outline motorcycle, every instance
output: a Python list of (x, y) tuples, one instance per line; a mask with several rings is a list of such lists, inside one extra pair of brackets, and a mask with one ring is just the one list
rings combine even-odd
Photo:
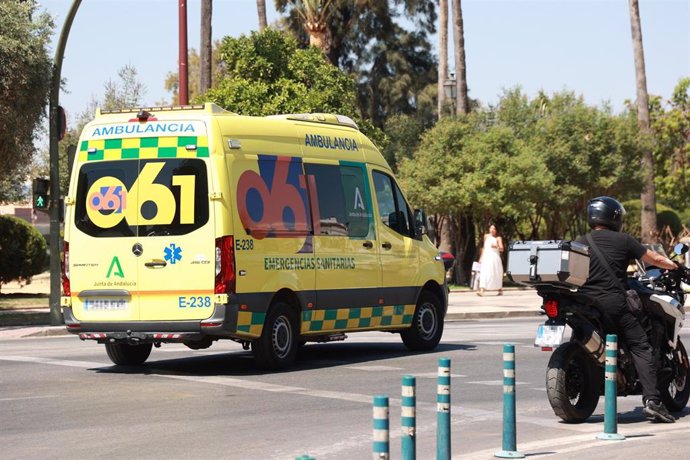
[[(589, 298), (573, 289), (565, 289), (559, 285), (539, 284), (535, 288), (543, 300), (541, 307), (548, 319), (538, 328), (535, 345), (546, 351), (553, 351), (547, 366), (546, 385), (548, 400), (555, 414), (567, 423), (582, 423), (594, 412), (604, 388), (605, 338), (606, 332), (614, 330), (601, 308)], [(690, 365), (686, 350), (679, 336), (685, 316), (684, 304), (686, 296), (682, 284), (690, 284), (690, 270), (684, 267), (669, 271), (652, 267), (644, 268), (639, 261), (637, 273), (626, 280), (628, 288), (636, 290), (642, 301), (643, 308), (638, 317), (646, 331), (654, 353), (658, 384), (662, 400), (669, 412), (679, 412), (685, 408), (690, 397)], [(641, 389), (636, 370), (626, 344), (619, 336), (618, 345), (617, 376), (618, 396), (641, 395)], [(679, 243), (674, 249), (674, 256), (685, 254), (689, 247)], [(571, 328), (571, 336), (569, 341), (562, 344), (566, 325)]]

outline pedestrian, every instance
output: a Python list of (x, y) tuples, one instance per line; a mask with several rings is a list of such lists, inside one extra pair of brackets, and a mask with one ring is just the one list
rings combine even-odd
[[(643, 414), (649, 419), (672, 424), (675, 420), (661, 401), (657, 383), (657, 373), (653, 356), (653, 350), (643, 327), (627, 306), (625, 293), (621, 285), (625, 286), (626, 270), (630, 259), (640, 259), (646, 263), (663, 269), (677, 269), (676, 264), (666, 257), (646, 248), (631, 236), (621, 231), (625, 210), (622, 204), (613, 198), (602, 196), (590, 200), (588, 204), (588, 223), (591, 229), (587, 236), (579, 238), (579, 242), (590, 246), (590, 267), (587, 282), (578, 290), (595, 300), (613, 323), (629, 348), (633, 363), (637, 371), (643, 394)], [(594, 247), (607, 259), (601, 260)]]
[(479, 281), (479, 290), (476, 295), (482, 296), (486, 290), (498, 290), (498, 295), (502, 295), (503, 269), (501, 254), (504, 250), (504, 246), (502, 238), (498, 233), (497, 227), (493, 224), (490, 224), (488, 233), (484, 235), (483, 245), (480, 260), (481, 267)]

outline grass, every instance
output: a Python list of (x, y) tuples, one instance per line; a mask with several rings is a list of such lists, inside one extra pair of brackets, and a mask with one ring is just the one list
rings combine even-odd
[(14, 310), (19, 309), (30, 309), (49, 308), (49, 295), (45, 294), (29, 294), (25, 293), (5, 294), (0, 293), (0, 311)]

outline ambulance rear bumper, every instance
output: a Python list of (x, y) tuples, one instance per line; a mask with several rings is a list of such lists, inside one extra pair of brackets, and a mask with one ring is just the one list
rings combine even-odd
[(78, 336), (83, 340), (96, 340), (100, 342), (125, 341), (129, 343), (172, 342), (183, 342), (199, 340), (205, 337), (211, 336), (221, 338), (236, 338), (235, 330), (236, 314), (228, 314), (228, 309), (226, 305), (216, 305), (214, 313), (211, 317), (202, 320), (166, 321), (82, 322), (75, 318), (71, 307), (63, 308), (63, 315), (67, 331)]

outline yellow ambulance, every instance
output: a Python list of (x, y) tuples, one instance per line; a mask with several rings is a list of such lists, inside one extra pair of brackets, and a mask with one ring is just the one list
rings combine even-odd
[(382, 155), (348, 117), (329, 114), (297, 114), (262, 117), (238, 116), (209, 103), (202, 105), (97, 112), (95, 119), (84, 128), (77, 150), (66, 207), (62, 306), (67, 330), (83, 339), (103, 343), (112, 362), (122, 365), (142, 364), (161, 343), (182, 343), (193, 349), (207, 348), (218, 339), (231, 339), (252, 350), (258, 366), (270, 369), (287, 367), (294, 361), (298, 347), (306, 342), (342, 340), (347, 332), (382, 330), (399, 333), (409, 350), (433, 350), (441, 338), (447, 302), (443, 263), (427, 236), (423, 212), (411, 210)]

